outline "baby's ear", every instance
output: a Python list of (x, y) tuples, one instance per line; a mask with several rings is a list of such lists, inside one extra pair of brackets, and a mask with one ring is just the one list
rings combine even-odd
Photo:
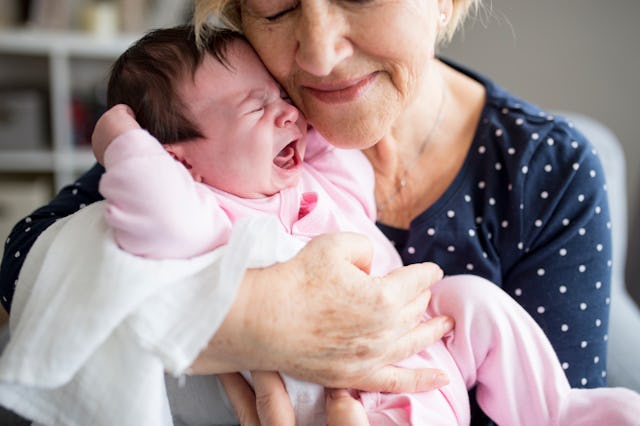
[(167, 144), (162, 144), (165, 149), (171, 156), (175, 160), (183, 165), (188, 171), (196, 182), (202, 182), (202, 176), (196, 173), (189, 161), (182, 148), (180, 144), (175, 145)]

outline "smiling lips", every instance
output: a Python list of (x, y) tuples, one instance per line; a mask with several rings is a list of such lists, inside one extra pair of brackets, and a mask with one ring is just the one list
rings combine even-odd
[(304, 90), (305, 90), (320, 101), (330, 104), (337, 104), (351, 101), (357, 97), (367, 89), (377, 76), (378, 72), (374, 72), (360, 79), (346, 82), (335, 85), (317, 85), (313, 87), (309, 86), (303, 86)]

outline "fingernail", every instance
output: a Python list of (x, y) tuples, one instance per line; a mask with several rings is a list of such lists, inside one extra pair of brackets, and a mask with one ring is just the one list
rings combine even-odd
[(453, 319), (449, 317), (445, 317), (443, 320), (442, 325), (442, 329), (444, 333), (446, 333), (450, 331), (455, 327), (455, 323)]
[(437, 373), (434, 378), (433, 385), (438, 388), (446, 385), (449, 383), (449, 379), (446, 373)]

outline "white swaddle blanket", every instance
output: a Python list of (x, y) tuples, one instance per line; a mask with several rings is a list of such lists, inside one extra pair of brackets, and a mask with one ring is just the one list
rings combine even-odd
[(211, 253), (188, 260), (151, 260), (130, 255), (117, 247), (103, 218), (103, 203), (95, 203), (67, 218), (58, 221), (39, 237), (26, 259), (15, 293), (10, 322), (10, 341), (0, 359), (0, 403), (27, 418), (46, 424), (139, 425), (171, 424), (172, 420), (164, 382), (165, 371), (175, 375), (182, 375), (210, 339), (228, 312), (246, 268), (266, 265), (290, 258), (303, 244), (291, 238), (281, 238), (282, 231), (274, 218), (260, 217), (237, 222), (228, 245)]

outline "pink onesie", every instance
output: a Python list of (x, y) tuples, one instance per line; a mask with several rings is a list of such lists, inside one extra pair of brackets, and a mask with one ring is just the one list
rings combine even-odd
[[(236, 219), (263, 214), (275, 215), (286, 232), (305, 241), (322, 233), (337, 231), (351, 231), (366, 234), (374, 245), (373, 275), (381, 275), (402, 265), (397, 252), (375, 225), (374, 176), (369, 163), (360, 152), (334, 149), (313, 130), (308, 133), (308, 145), (299, 185), (264, 199), (243, 199), (194, 181), (186, 169), (172, 158), (155, 139), (143, 130), (133, 130), (114, 140), (105, 153), (105, 173), (100, 183), (100, 190), (107, 202), (107, 219), (121, 248), (138, 255), (155, 258), (189, 258), (212, 250), (226, 243)], [(448, 372), (450, 384), (436, 391), (410, 394), (361, 393), (360, 397), (372, 424), (462, 425), (470, 423), (468, 389), (476, 385), (479, 405), (497, 424), (548, 425), (638, 425), (640, 417), (640, 395), (626, 389), (610, 388), (583, 390), (571, 389), (551, 345), (537, 325), (519, 305), (492, 283), (475, 276), (446, 277), (435, 286), (425, 318), (446, 314), (456, 319), (456, 329), (440, 342), (398, 364), (408, 368), (436, 367)], [(322, 389), (312, 384), (285, 378), (299, 425), (324, 424)], [(309, 395), (316, 400), (309, 404)]]

